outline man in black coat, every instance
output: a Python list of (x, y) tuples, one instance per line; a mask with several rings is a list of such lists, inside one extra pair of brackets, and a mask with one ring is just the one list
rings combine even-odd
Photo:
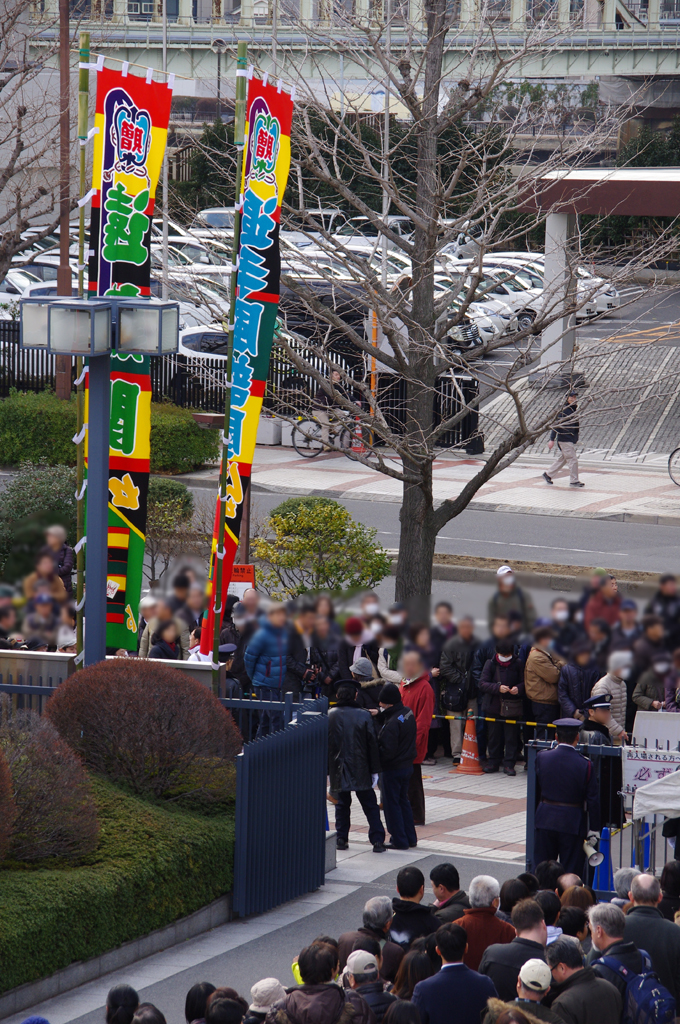
[(659, 880), (650, 874), (635, 875), (631, 882), (630, 897), (634, 904), (626, 916), (623, 938), (625, 942), (633, 942), (638, 949), (646, 951), (651, 958), (653, 968), (662, 983), (676, 1000), (676, 1005), (680, 1007), (680, 928), (664, 918), (658, 906), (662, 896)]
[(416, 742), (417, 724), (412, 711), (402, 703), (400, 690), (394, 683), (386, 683), (378, 695), (381, 712), (377, 719), (379, 752), (382, 769), (382, 784), (383, 804), (386, 826), (391, 838), (388, 848), (406, 850), (417, 845), (417, 838), (411, 806), (408, 797), (409, 784), (413, 771), (413, 765), (416, 755)]
[(315, 605), (303, 604), (298, 608), (294, 621), (288, 628), (288, 642), (286, 660), (286, 673), (284, 689), (292, 692), (294, 701), (300, 700), (303, 696), (316, 695), (319, 672), (322, 660), (319, 652), (314, 648), (313, 633), (316, 621)]
[(357, 685), (343, 681), (338, 687), (336, 695), (337, 703), (328, 713), (328, 745), (330, 790), (337, 800), (335, 807), (335, 821), (338, 849), (347, 849), (350, 820), (351, 794), (355, 792), (369, 824), (369, 839), (375, 852), (383, 852), (387, 849), (384, 842), (385, 836), (375, 792), (373, 787), (377, 785), (380, 768), (378, 745), (371, 714), (356, 704)]
[[(478, 698), (481, 692), (479, 686), (482, 672), (486, 662), (495, 657), (497, 641), (508, 638), (510, 634), (510, 625), (507, 615), (497, 615), (493, 620), (491, 628), (491, 636), (477, 646), (474, 652), (470, 674), (470, 685), (469, 698)], [(487, 723), (478, 718), (476, 725), (478, 747), (480, 760), (485, 760), (487, 747)]]
[(431, 934), (437, 931), (442, 924), (434, 915), (430, 906), (422, 904), (425, 879), (419, 868), (410, 865), (399, 870), (396, 881), (399, 897), (393, 899), (394, 916), (390, 928), (390, 939), (407, 950), (415, 938)]
[(474, 635), (474, 619), (470, 616), (465, 616), (458, 622), (458, 632), (444, 644), (440, 661), (440, 703), (445, 713), (460, 716), (449, 720), (452, 761), (454, 766), (460, 764), (464, 727), (463, 716), (471, 712), (475, 717), (479, 714), (477, 686), (473, 683), (472, 676), (473, 659), (480, 642)]
[(362, 950), (356, 950), (348, 957), (345, 974), (348, 980), (350, 989), (356, 991), (370, 1007), (375, 1017), (376, 1024), (380, 1024), (389, 1006), (397, 1001), (397, 997), (391, 993), (385, 991), (383, 983), (379, 975), (378, 964), (375, 956)]
[(548, 936), (544, 913), (539, 903), (532, 899), (525, 899), (518, 902), (512, 910), (511, 919), (517, 933), (516, 937), (509, 943), (498, 943), (490, 945), (484, 952), (479, 968), (479, 973), (486, 975), (493, 981), (500, 999), (510, 1001), (515, 998), (518, 974), (521, 968), (528, 960), (537, 959), (544, 960), (546, 943)]
[(583, 877), (585, 858), (583, 842), (590, 831), (599, 837), (600, 821), (600, 807), (598, 781), (592, 762), (574, 749), (579, 741), (580, 720), (566, 718), (555, 721), (558, 745), (554, 748), (540, 751), (536, 759), (536, 778), (538, 802), (535, 819), (535, 835), (534, 864), (559, 859), (566, 873), (572, 872)]
[(250, 693), (252, 688), (251, 680), (245, 668), (244, 658), (246, 650), (259, 625), (256, 618), (249, 618), (246, 607), (242, 602), (238, 602), (232, 607), (231, 620), (225, 618), (223, 627), (220, 633), (220, 644), (232, 643), (236, 645), (232, 667), (232, 674), (238, 679), (244, 694)]
[(561, 935), (546, 947), (546, 958), (556, 987), (551, 990), (550, 1008), (568, 1024), (620, 1024), (622, 1009), (622, 1000), (616, 987), (596, 974), (592, 967), (584, 967), (581, 946), (577, 938)]

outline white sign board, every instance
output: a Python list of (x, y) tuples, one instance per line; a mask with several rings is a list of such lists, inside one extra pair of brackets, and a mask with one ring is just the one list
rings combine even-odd
[(633, 732), (633, 737), (638, 744), (644, 744), (646, 739), (647, 747), (655, 748), (657, 744), (664, 749), (669, 745), (671, 749), (677, 749), (680, 738), (680, 714), (668, 712), (650, 711), (637, 710)]
[(634, 792), (636, 788), (641, 787), (680, 770), (680, 751), (655, 750), (642, 747), (625, 747), (622, 752), (623, 768), (623, 791), (627, 794)]

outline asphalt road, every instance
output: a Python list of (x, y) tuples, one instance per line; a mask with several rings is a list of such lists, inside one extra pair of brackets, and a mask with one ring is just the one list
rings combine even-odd
[[(437, 539), (436, 552), (498, 558), (499, 564), (514, 558), (578, 566), (598, 566), (659, 572), (680, 570), (680, 527), (658, 526), (547, 515), (467, 510), (446, 525)], [(386, 548), (397, 548), (399, 544), (399, 504), (392, 502), (345, 500), (343, 504), (355, 519), (377, 530), (378, 538)], [(253, 497), (253, 517), (262, 519), (286, 496), (254, 490)]]
[[(168, 1024), (184, 1024), (184, 1004), (186, 993), (193, 984), (202, 981), (209, 981), (216, 986), (232, 986), (249, 1001), (250, 988), (256, 981), (266, 977), (277, 977), (286, 988), (294, 984), (290, 968), (294, 956), (312, 940), (321, 935), (339, 936), (343, 932), (360, 926), (362, 909), (367, 900), (378, 895), (396, 896), (395, 882), (397, 869), (388, 870), (390, 853), (379, 855), (384, 859), (386, 873), (375, 881), (363, 884), (343, 898), (296, 922), (211, 959), (201, 965), (184, 971), (139, 991), (141, 1001), (153, 1002), (165, 1014)], [(455, 862), (460, 872), (462, 888), (466, 889), (474, 875), (490, 874), (502, 881), (515, 876), (521, 868), (516, 865), (456, 857)], [(75, 1019), (78, 1024), (104, 1024), (104, 1007)], [(447, 859), (444, 855), (438, 854), (417, 862), (427, 880), (433, 866)], [(427, 902), (432, 902), (431, 893), (425, 897)], [(333, 881), (332, 871), (327, 880)]]

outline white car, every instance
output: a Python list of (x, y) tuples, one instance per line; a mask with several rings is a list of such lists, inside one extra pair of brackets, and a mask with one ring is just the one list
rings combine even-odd
[[(598, 314), (605, 314), (620, 306), (620, 296), (618, 290), (605, 279), (595, 275), (584, 266), (576, 266), (576, 272), (578, 277), (577, 286), (581, 293), (588, 292), (596, 304)], [(543, 253), (527, 252), (503, 252), (488, 254), (489, 258), (509, 261), (533, 270), (543, 278), (545, 257)]]

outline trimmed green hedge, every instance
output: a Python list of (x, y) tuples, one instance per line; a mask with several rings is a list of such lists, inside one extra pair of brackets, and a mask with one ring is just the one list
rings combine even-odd
[[(17, 466), (24, 462), (46, 465), (76, 465), (76, 448), (71, 439), (76, 432), (76, 410), (75, 397), (68, 402), (59, 400), (53, 392), (30, 393), (12, 392), (8, 398), (0, 401), (0, 465)], [(180, 408), (169, 403), (153, 403), (151, 413), (151, 472), (178, 473), (188, 472), (218, 457), (218, 431), (203, 429), (196, 424), (189, 410)]]
[(169, 810), (128, 795), (101, 779), (92, 779), (101, 831), (97, 850), (74, 867), (33, 868), (4, 864), (0, 870), (0, 992), (48, 976), (74, 962), (97, 956), (193, 912), (232, 889), (234, 821), (226, 815), (209, 818), (185, 811)]

